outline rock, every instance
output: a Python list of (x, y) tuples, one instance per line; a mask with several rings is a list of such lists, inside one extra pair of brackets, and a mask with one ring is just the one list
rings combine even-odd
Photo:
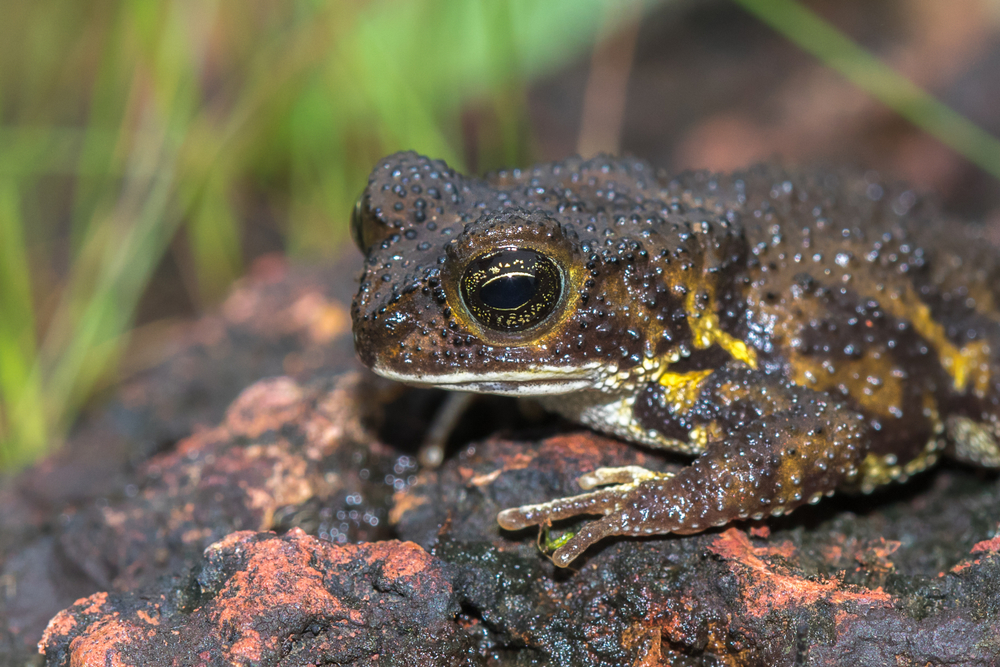
[(52, 620), (39, 646), (49, 664), (96, 665), (242, 665), (373, 664), (389, 657), (396, 664), (459, 665), (474, 640), (469, 632), (453, 622), (460, 605), (446, 572), (448, 567), (412, 543), (387, 541), (339, 546), (307, 535), (296, 527), (282, 536), (248, 531), (234, 533), (206, 549), (204, 559), (158, 595), (96, 593), (79, 601)]
[[(425, 471), (388, 501), (397, 536), (409, 542), (381, 541), (339, 547), (293, 528), (281, 536), (243, 531), (222, 538), (182, 568), (165, 568), (156, 583), (93, 595), (54, 618), (41, 645), (48, 665), (105, 664), (243, 664), (247, 665), (368, 664), (531, 664), (614, 665), (699, 664), (772, 665), (992, 664), (1000, 654), (1000, 538), (996, 538), (993, 509), (1000, 498), (998, 481), (955, 468), (928, 474), (912, 487), (894, 486), (877, 496), (836, 498), (775, 521), (738, 524), (697, 535), (605, 540), (565, 571), (550, 564), (538, 544), (575, 525), (557, 526), (549, 537), (501, 531), (494, 520), (501, 508), (578, 491), (576, 476), (600, 466), (633, 464), (667, 469), (672, 465), (657, 455), (588, 432), (558, 433), (536, 439), (489, 439), (470, 445), (438, 470)], [(270, 399), (248, 404), (290, 417), (295, 401), (281, 401), (265, 386), (249, 393)], [(245, 424), (262, 423), (253, 410), (234, 410)]]
[[(116, 532), (137, 527), (114, 523), (127, 514), (154, 522), (170, 517), (167, 500), (156, 497), (152, 487), (163, 488), (151, 459), (162, 452), (168, 455), (185, 437), (189, 453), (203, 449), (206, 457), (226, 444), (217, 429), (233, 399), (262, 377), (285, 375), (315, 398), (324, 381), (342, 371), (358, 368), (353, 354), (347, 309), (354, 287), (357, 258), (323, 268), (287, 267), (282, 257), (270, 256), (258, 259), (248, 276), (238, 283), (220, 311), (171, 331), (171, 336), (154, 347), (158, 356), (132, 360), (133, 374), (104, 405), (84, 416), (62, 448), (14, 479), (0, 480), (0, 665), (7, 659), (19, 667), (29, 664), (47, 620), (76, 599), (107, 588), (119, 577), (121, 564), (134, 569), (121, 583), (147, 571), (153, 576), (179, 563), (177, 542), (142, 551), (151, 522), (118, 544)], [(297, 516), (278, 508), (275, 526), (305, 525), (344, 528), (343, 541), (361, 526), (360, 520), (336, 521), (337, 506), (331, 520), (320, 517), (317, 499), (302, 506)], [(210, 528), (205, 534), (189, 533), (180, 541), (186, 553), (198, 556), (205, 545), (237, 528), (246, 517), (228, 517), (216, 502), (217, 517), (197, 529)], [(237, 492), (215, 481), (230, 500)], [(207, 464), (202, 459), (188, 467), (194, 472)], [(205, 508), (199, 507), (190, 513), (207, 519)], [(194, 479), (181, 484), (190, 492)], [(370, 450), (365, 444), (361, 456), (367, 457)], [(381, 495), (393, 492), (390, 484)], [(269, 474), (260, 469), (261, 481)], [(352, 504), (345, 513), (359, 508)]]

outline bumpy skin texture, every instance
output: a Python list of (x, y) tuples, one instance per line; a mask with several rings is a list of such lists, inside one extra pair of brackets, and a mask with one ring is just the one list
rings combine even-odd
[[(355, 211), (352, 228), (368, 262), (352, 309), (356, 347), (363, 362), (381, 374), (407, 382), (484, 392), (537, 396), (545, 405), (588, 426), (635, 442), (697, 456), (692, 464), (673, 476), (636, 469), (600, 469), (580, 478), (582, 488), (606, 487), (583, 495), (504, 511), (498, 518), (503, 528), (516, 529), (584, 514), (601, 514), (552, 555), (564, 567), (592, 543), (606, 536), (696, 532), (740, 518), (782, 514), (846, 486), (866, 492), (891, 480), (902, 480), (934, 463), (941, 451), (973, 464), (1000, 468), (1000, 249), (989, 245), (975, 226), (948, 220), (903, 187), (843, 172), (795, 172), (765, 165), (731, 175), (688, 173), (671, 179), (642, 161), (609, 158), (575, 159), (470, 179), (415, 153), (399, 153), (379, 162)], [(504, 331), (470, 309), (469, 275), (501, 249), (525, 249), (559, 268), (558, 301), (547, 302), (542, 319)]]

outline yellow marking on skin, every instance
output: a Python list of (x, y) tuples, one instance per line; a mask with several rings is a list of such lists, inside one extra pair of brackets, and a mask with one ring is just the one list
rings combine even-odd
[(895, 374), (892, 356), (884, 350), (867, 350), (863, 357), (838, 359), (834, 362), (825, 359), (792, 353), (788, 355), (791, 369), (791, 380), (797, 384), (819, 391), (828, 391), (846, 387), (850, 396), (864, 409), (884, 417), (898, 417), (901, 413), (903, 389), (902, 379)]
[(980, 397), (984, 397), (988, 391), (990, 378), (989, 362), (990, 348), (984, 340), (972, 343), (959, 349), (947, 337), (943, 326), (933, 318), (929, 307), (918, 299), (911, 289), (907, 289), (905, 295), (901, 298), (885, 300), (884, 306), (893, 316), (912, 323), (916, 332), (933, 346), (944, 369), (953, 379), (953, 384), (956, 391), (965, 392), (971, 383), (973, 392)]
[[(989, 363), (990, 347), (986, 341), (978, 341), (959, 349), (959, 357), (955, 365), (955, 388), (963, 392), (971, 380), (973, 393), (980, 398), (985, 397), (990, 387), (990, 376)], [(942, 362), (947, 370), (947, 365)]]
[(663, 473), (652, 471), (637, 465), (616, 467), (603, 467), (578, 477), (577, 481), (582, 490), (590, 490), (599, 486), (639, 483), (652, 479), (673, 477), (676, 473), (668, 472)]
[[(684, 373), (664, 373), (656, 379), (664, 389), (663, 399), (663, 406), (676, 416), (684, 415), (690, 411), (701, 392), (703, 383), (713, 373), (714, 368)], [(721, 428), (718, 423), (712, 422), (706, 425), (695, 426), (688, 431), (688, 441), (684, 446), (686, 451), (693, 453), (700, 453), (705, 449), (710, 439), (715, 438), (721, 438)]]
[(936, 437), (929, 440), (924, 450), (911, 460), (904, 464), (897, 463), (895, 455), (891, 454), (880, 456), (873, 454), (868, 454), (862, 462), (859, 470), (858, 481), (858, 486), (863, 493), (870, 493), (877, 487), (896, 480), (905, 481), (911, 476), (920, 472), (934, 465), (938, 457), (938, 453), (943, 447), (943, 442)]
[(954, 457), (966, 462), (970, 462), (983, 467), (1000, 468), (1000, 429), (996, 423), (984, 422), (980, 423), (964, 416), (952, 415), (948, 420), (947, 431), (952, 444), (950, 453)]
[(665, 390), (664, 394), (665, 406), (675, 415), (683, 415), (689, 411), (701, 392), (701, 384), (714, 372), (713, 368), (695, 371), (684, 373), (665, 373), (659, 377), (658, 381)]
[(726, 436), (726, 432), (719, 421), (711, 421), (706, 427), (706, 432), (707, 440), (723, 440)]
[(933, 394), (929, 392), (925, 392), (922, 400), (924, 416), (929, 420), (932, 425), (934, 435), (941, 435), (945, 431), (945, 426), (941, 419), (940, 413), (937, 402)]
[(859, 487), (865, 493), (869, 493), (877, 487), (895, 480), (903, 481), (933, 465), (937, 461), (938, 453), (944, 446), (944, 441), (940, 438), (944, 431), (944, 425), (941, 421), (937, 403), (932, 394), (928, 392), (923, 395), (923, 406), (924, 416), (930, 420), (934, 433), (925, 446), (924, 450), (911, 460), (903, 464), (898, 463), (894, 454), (887, 454), (880, 457), (874, 454), (868, 454), (861, 464), (859, 472)]
[(690, 442), (700, 450), (704, 450), (706, 448), (709, 441), (709, 428), (706, 426), (696, 426), (691, 428), (688, 434)]
[(709, 296), (707, 305), (703, 307), (698, 305), (696, 298), (700, 290), (690, 290), (686, 296), (685, 308), (695, 348), (704, 349), (717, 344), (725, 350), (734, 358), (744, 363), (751, 368), (757, 370), (757, 360), (756, 351), (751, 348), (744, 342), (732, 336), (721, 329), (718, 317), (714, 309), (715, 305), (714, 292), (710, 289), (706, 289)]

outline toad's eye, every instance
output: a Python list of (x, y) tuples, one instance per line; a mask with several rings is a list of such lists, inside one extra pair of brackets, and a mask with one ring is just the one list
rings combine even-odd
[(541, 323), (550, 315), (558, 303), (562, 292), (562, 277), (554, 262), (544, 255), (533, 250), (521, 248), (503, 248), (479, 256), (468, 265), (460, 281), (462, 297), (468, 309), (479, 322), (490, 329), (502, 332), (513, 332), (528, 329)]

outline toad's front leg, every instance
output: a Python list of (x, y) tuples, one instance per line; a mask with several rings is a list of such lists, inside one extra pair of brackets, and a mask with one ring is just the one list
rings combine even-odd
[[(782, 514), (806, 502), (815, 502), (842, 484), (855, 478), (867, 450), (865, 428), (862, 416), (822, 394), (800, 388), (784, 389), (790, 393), (776, 403), (783, 409), (741, 423), (723, 438), (709, 443), (702, 454), (689, 466), (674, 476), (632, 473), (626, 482), (598, 491), (541, 504), (505, 510), (497, 517), (501, 527), (512, 530), (586, 514), (601, 514), (605, 517), (587, 524), (570, 541), (553, 553), (553, 561), (563, 568), (596, 541), (611, 535), (643, 535), (663, 533), (693, 533), (737, 519)], [(761, 405), (746, 406), (759, 415)], [(781, 388), (771, 386), (770, 399)], [(619, 481), (622, 476), (609, 475), (609, 481)]]

